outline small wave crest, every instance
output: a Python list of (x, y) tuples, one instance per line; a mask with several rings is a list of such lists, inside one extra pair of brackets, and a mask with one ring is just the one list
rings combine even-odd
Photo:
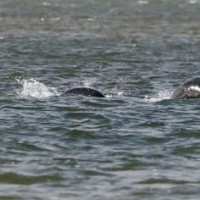
[(109, 98), (116, 96), (117, 97), (124, 97), (124, 92), (120, 91), (115, 91), (117, 92), (110, 94), (112, 93), (107, 93), (105, 96)]
[(52, 87), (49, 87), (42, 83), (32, 78), (30, 79), (16, 79), (18, 83), (22, 86), (22, 88), (17, 90), (17, 93), (19, 97), (28, 98), (45, 98), (53, 96), (59, 96), (59, 93), (56, 88)]
[(151, 97), (147, 96), (145, 96), (145, 101), (148, 102), (158, 102), (164, 100), (173, 98), (172, 97), (173, 91), (169, 90), (164, 90), (160, 91), (155, 95)]

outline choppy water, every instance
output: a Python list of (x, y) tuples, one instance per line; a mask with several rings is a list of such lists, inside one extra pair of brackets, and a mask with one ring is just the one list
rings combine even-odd
[[(0, 5), (0, 154), (0, 199), (5, 200), (23, 199), (44, 200), (64, 199), (81, 200), (121, 199), (126, 200), (138, 199), (158, 200), (187, 199), (198, 200), (200, 195), (200, 131), (199, 100), (179, 100), (171, 99), (172, 92), (180, 84), (191, 78), (199, 76), (200, 58), (199, 54), (200, 44), (200, 0), (146, 0), (142, 1), (132, 0), (65, 0), (34, 1), (16, 0), (1, 0)], [(67, 98), (59, 96), (66, 90), (78, 86), (88, 86), (109, 94), (104, 98)]]

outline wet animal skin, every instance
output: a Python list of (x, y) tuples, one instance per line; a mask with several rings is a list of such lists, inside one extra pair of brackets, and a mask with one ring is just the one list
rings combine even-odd
[(188, 81), (184, 83), (175, 90), (172, 96), (172, 98), (200, 98), (200, 78), (195, 78), (193, 79)]
[(77, 87), (79, 88), (74, 88), (66, 91), (62, 96), (78, 96), (93, 97), (104, 97), (104, 95), (100, 92), (94, 89), (89, 88), (85, 87)]

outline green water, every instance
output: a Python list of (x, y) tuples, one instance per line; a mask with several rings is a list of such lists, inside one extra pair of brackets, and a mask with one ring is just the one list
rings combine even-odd
[[(200, 18), (199, 12), (200, 6), (200, 1), (190, 0), (163, 1), (151, 0), (144, 1), (128, 0), (84, 0), (51, 0), (47, 1), (1, 0), (0, 5), (0, 145), (0, 199), (5, 200), (53, 200), (57, 199), (88, 200), (116, 199), (123, 200), (168, 200), (187, 199), (198, 200), (200, 195), (200, 158), (199, 154), (200, 134), (199, 100), (179, 100), (171, 99), (171, 93), (180, 84), (194, 77), (199, 76)], [(103, 98), (60, 97), (62, 93), (68, 89), (80, 86), (87, 86), (98, 90), (105, 94), (110, 94)]]

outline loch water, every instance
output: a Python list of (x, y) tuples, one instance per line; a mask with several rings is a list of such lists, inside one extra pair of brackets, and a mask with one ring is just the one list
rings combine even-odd
[[(199, 76), (200, 64), (200, 0), (56, 0), (36, 0), (32, 1), (22, 0), (0, 0), (0, 200), (7, 200), (110, 200), (173, 200), (182, 199), (199, 200), (200, 194), (200, 99), (172, 99), (171, 95), (177, 86), (190, 79)], [(68, 89), (80, 86), (85, 86), (94, 88), (106, 94), (106, 98), (76, 97), (62, 97), (61, 94)]]

